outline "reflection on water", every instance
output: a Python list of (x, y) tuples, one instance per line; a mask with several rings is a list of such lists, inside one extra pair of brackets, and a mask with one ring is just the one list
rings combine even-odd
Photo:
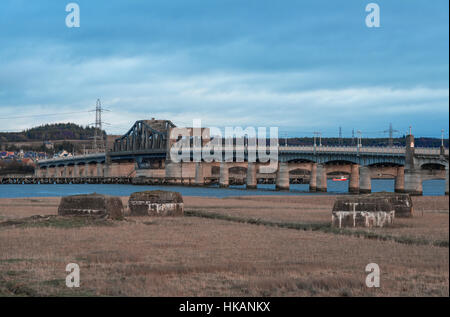
[[(220, 197), (250, 195), (303, 195), (308, 194), (309, 186), (306, 184), (292, 184), (289, 192), (275, 190), (275, 185), (258, 185), (258, 190), (245, 190), (245, 186), (233, 186), (227, 189), (215, 187), (194, 187), (172, 186), (145, 186), (123, 185), (83, 184), (69, 184), (37, 185), (32, 184), (28, 185), (0, 185), (0, 198), (40, 197), (64, 196), (68, 195), (83, 194), (96, 192), (102, 194), (122, 196), (127, 196), (136, 191), (153, 190), (157, 189), (179, 191), (182, 195), (191, 196), (201, 196)], [(423, 195), (432, 196), (444, 195), (445, 189), (445, 180), (430, 180), (423, 182)], [(337, 182), (328, 180), (328, 193), (317, 193), (314, 195), (343, 194), (348, 192), (348, 181), (341, 181)], [(386, 191), (390, 192), (394, 191), (394, 179), (372, 179), (372, 192)]]

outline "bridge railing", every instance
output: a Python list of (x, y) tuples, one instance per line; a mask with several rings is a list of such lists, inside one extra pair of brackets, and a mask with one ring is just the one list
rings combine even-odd
[[(328, 152), (351, 153), (358, 153), (358, 147), (354, 146), (297, 146), (289, 145), (287, 146), (279, 146), (279, 151), (290, 151), (309, 152), (324, 153)], [(399, 154), (405, 154), (405, 147), (363, 147), (365, 146), (359, 148), (359, 153)], [(425, 155), (440, 155), (440, 148), (419, 148), (415, 148), (415, 153)], [(449, 155), (449, 150), (445, 148), (445, 155)]]
[[(439, 155), (440, 153), (440, 148), (415, 148), (415, 152), (416, 154), (431, 155)], [(444, 150), (445, 155), (447, 155), (449, 154), (449, 150), (447, 149)]]
[(38, 160), (38, 163), (47, 163), (63, 161), (69, 161), (73, 160), (82, 159), (97, 158), (105, 155), (105, 153), (94, 153), (96, 154), (77, 155), (66, 157), (54, 158), (48, 159)]
[[(360, 153), (389, 154), (405, 154), (405, 147), (360, 147), (359, 149), (355, 146), (303, 146), (290, 145), (286, 146), (279, 146), (278, 151), (317, 153)], [(78, 155), (67, 157), (46, 159), (37, 161), (38, 163), (42, 163), (65, 162), (79, 159), (84, 160), (92, 158), (97, 158), (105, 155), (105, 153), (94, 153), (96, 154)], [(440, 155), (440, 148), (422, 148), (418, 147), (414, 149), (416, 154), (425, 155)], [(221, 149), (224, 151), (241, 151), (245, 152), (249, 150), (256, 150), (255, 146), (225, 146)], [(449, 150), (445, 148), (445, 155), (449, 156)], [(266, 149), (270, 149), (268, 145)]]

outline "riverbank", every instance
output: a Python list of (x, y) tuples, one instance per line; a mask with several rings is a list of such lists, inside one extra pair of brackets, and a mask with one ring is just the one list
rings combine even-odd
[[(184, 196), (186, 217), (174, 218), (127, 217), (126, 221), (98, 223), (27, 223), (0, 227), (0, 295), (71, 295), (94, 296), (98, 295), (161, 296), (431, 296), (449, 296), (449, 290), (449, 229), (448, 196), (432, 197), (413, 197), (415, 213), (412, 219), (396, 219), (394, 227), (386, 228), (333, 231), (328, 229), (335, 196), (255, 196), (216, 198)], [(36, 198), (0, 199), (0, 222), (38, 215), (56, 215), (60, 197), (42, 197)], [(77, 262), (81, 269), (81, 288), (69, 290), (65, 285), (65, 264)], [(367, 288), (365, 284), (365, 265), (376, 262), (381, 269), (381, 288)], [(307, 224), (312, 225), (318, 230), (308, 230)]]

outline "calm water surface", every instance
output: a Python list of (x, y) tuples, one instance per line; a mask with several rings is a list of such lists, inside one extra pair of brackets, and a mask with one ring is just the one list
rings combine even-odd
[[(275, 190), (275, 185), (258, 185), (258, 189), (254, 190), (245, 190), (245, 186), (233, 186), (227, 189), (215, 187), (194, 187), (172, 186), (145, 186), (123, 185), (85, 184), (65, 184), (39, 185), (32, 184), (28, 185), (0, 185), (0, 198), (42, 197), (49, 197), (91, 193), (96, 192), (102, 194), (121, 196), (127, 196), (134, 192), (148, 190), (156, 190), (156, 189), (177, 191), (186, 196), (222, 197), (250, 195), (307, 195), (310, 186), (301, 184), (291, 184), (291, 190), (288, 192)], [(423, 194), (427, 196), (435, 196), (444, 195), (445, 189), (445, 180), (430, 180), (423, 182)], [(328, 193), (318, 193), (313, 195), (343, 194), (348, 193), (348, 181), (344, 181), (336, 182), (328, 180)], [(390, 192), (394, 191), (394, 179), (372, 179), (372, 192), (388, 191)]]

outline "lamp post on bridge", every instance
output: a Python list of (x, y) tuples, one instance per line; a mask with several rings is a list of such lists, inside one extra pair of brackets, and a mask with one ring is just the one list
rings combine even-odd
[(359, 156), (360, 149), (362, 146), (362, 136), (361, 138), (362, 132), (359, 130), (357, 130), (357, 136), (358, 134), (357, 141), (357, 152)]
[(316, 142), (316, 138), (319, 137), (319, 144), (320, 148), (322, 146), (321, 139), (321, 134), (322, 136), (321, 132), (314, 132), (314, 154), (316, 154), (316, 149), (317, 145)]
[(284, 134), (283, 132), (283, 136), (285, 137), (285, 146), (288, 146), (288, 133), (286, 132)]

